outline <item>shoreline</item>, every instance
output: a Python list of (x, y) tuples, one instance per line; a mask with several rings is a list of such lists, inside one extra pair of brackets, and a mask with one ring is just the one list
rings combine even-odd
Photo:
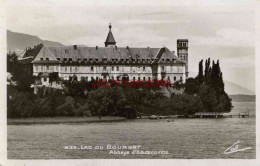
[(56, 124), (77, 123), (86, 123), (105, 122), (114, 122), (123, 121), (127, 120), (127, 118), (114, 116), (105, 116), (100, 119), (96, 116), (91, 116), (93, 117), (48, 117), (30, 118), (23, 118), (7, 119), (7, 125), (24, 125), (29, 124), (27, 125), (36, 124)]

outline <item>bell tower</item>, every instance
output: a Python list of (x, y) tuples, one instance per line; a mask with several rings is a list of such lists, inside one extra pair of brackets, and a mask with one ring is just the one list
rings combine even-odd
[(188, 76), (188, 72), (189, 74), (188, 69), (188, 39), (178, 39), (177, 42), (177, 51), (178, 59), (179, 57), (182, 61), (186, 62), (185, 67), (186, 75), (186, 79)]
[(109, 27), (109, 32), (107, 36), (106, 41), (103, 43), (105, 43), (105, 47), (112, 46), (116, 46), (116, 42), (113, 36), (112, 31), (111, 32), (112, 26), (110, 22)]

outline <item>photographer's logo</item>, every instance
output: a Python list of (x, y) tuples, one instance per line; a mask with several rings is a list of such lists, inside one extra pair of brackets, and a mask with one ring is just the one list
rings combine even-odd
[(239, 141), (238, 141), (224, 151), (224, 154), (229, 154), (241, 151), (243, 151), (251, 149), (251, 147), (241, 148), (243, 149), (238, 149), (239, 145), (238, 147)]

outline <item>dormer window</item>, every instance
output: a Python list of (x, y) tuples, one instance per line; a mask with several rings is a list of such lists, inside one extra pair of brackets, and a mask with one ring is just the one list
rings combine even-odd
[(114, 59), (112, 57), (111, 61), (114, 62)]
[(135, 64), (136, 59), (133, 59), (132, 60)]
[(67, 58), (64, 58), (64, 62), (67, 62)]
[(145, 63), (145, 59), (142, 59), (142, 62)]
[(124, 59), (121, 59), (121, 62), (124, 62)]
[(118, 59), (116, 57), (115, 61), (118, 62)]
[(166, 60), (164, 59), (160, 59), (164, 62)]
[(81, 63), (81, 58), (78, 58), (78, 63)]
[(69, 62), (72, 63), (72, 58), (69, 58)]
[(49, 61), (49, 58), (46, 58), (46, 61)]
[(57, 58), (58, 61), (60, 61), (60, 58)]
[(154, 59), (155, 58), (151, 58), (152, 62)]
[(40, 58), (41, 61), (43, 61), (43, 58)]
[(126, 62), (129, 63), (129, 59), (127, 57)]
[(89, 60), (92, 64), (93, 60), (91, 57)]
[(98, 62), (98, 58), (96, 58), (96, 62)]
[(84, 58), (84, 62), (86, 63), (87, 62), (87, 58)]
[(103, 62), (107, 63), (105, 62), (107, 62), (107, 58), (103, 58)]
[(166, 59), (167, 62), (171, 61), (169, 60), (171, 59)]
[(140, 62), (140, 58), (138, 58), (138, 62)]

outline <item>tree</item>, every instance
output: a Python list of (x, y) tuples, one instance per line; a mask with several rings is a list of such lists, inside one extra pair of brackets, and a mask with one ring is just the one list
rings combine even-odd
[(204, 84), (200, 85), (199, 89), (199, 93), (198, 93), (206, 110), (209, 112), (212, 112), (217, 111), (215, 112), (219, 111), (216, 109), (218, 100), (217, 99), (216, 93), (214, 89), (211, 87), (207, 85), (202, 85)]

